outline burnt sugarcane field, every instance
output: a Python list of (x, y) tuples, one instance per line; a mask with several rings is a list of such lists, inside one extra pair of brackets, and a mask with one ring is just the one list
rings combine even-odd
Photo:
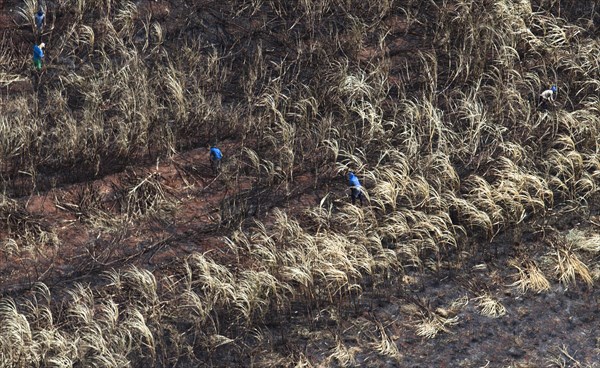
[(600, 366), (600, 1), (561, 0), (122, 0), (0, 0), (0, 367), (299, 367), (420, 367), (591, 368)]

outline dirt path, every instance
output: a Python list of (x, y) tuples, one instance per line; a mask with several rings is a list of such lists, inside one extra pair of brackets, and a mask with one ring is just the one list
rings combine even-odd
[[(202, 147), (178, 154), (166, 161), (117, 173), (91, 182), (72, 184), (16, 200), (23, 210), (23, 220), (42, 229), (39, 245), (20, 246), (20, 250), (9, 251), (5, 248), (0, 254), (0, 293), (13, 293), (31, 287), (34, 282), (44, 282), (51, 287), (96, 275), (106, 270), (134, 264), (150, 269), (165, 268), (172, 262), (190, 253), (219, 250), (224, 236), (241, 221), (265, 214), (274, 206), (290, 205), (298, 208), (319, 202), (318, 193), (311, 190), (315, 179), (306, 173), (297, 177), (293, 188), (265, 191), (253, 186), (253, 178), (246, 176), (229, 177), (230, 172), (224, 172), (215, 177), (210, 170), (207, 150)], [(147, 214), (131, 221), (126, 219), (127, 194), (135, 188), (149, 182), (159, 185), (165, 208), (163, 212)], [(239, 149), (237, 142), (223, 142), (222, 147), (225, 156), (233, 154)], [(1, 235), (8, 243), (13, 237), (18, 244), (26, 242), (5, 230)]]
[[(35, 218), (47, 232), (56, 234), (57, 244), (44, 244), (23, 254), (5, 255), (1, 261), (0, 289), (3, 293), (29, 287), (33, 282), (42, 281), (51, 285), (71, 280), (125, 264), (145, 264), (150, 266), (162, 264), (189, 251), (202, 251), (208, 249), (219, 235), (219, 204), (228, 194), (226, 190), (217, 188), (221, 178), (212, 176), (207, 165), (207, 154), (205, 149), (196, 149), (175, 156), (169, 161), (108, 176), (89, 183), (75, 184), (18, 200), (31, 218)], [(107, 210), (105, 215), (120, 216), (119, 192), (125, 178), (134, 174), (138, 177), (151, 177), (163, 185), (169, 199), (180, 203), (169, 220), (163, 223), (152, 218), (140, 219), (124, 225), (117, 232), (97, 224), (101, 221), (78, 216), (77, 212), (83, 210), (75, 204), (87, 188), (94, 188), (92, 195), (100, 195), (94, 199)], [(11, 238), (7, 233), (3, 237)]]

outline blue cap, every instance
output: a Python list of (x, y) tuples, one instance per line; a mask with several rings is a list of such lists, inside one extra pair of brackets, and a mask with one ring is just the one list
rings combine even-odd
[(552, 91), (555, 92), (557, 91), (557, 88), (554, 84), (551, 88)]

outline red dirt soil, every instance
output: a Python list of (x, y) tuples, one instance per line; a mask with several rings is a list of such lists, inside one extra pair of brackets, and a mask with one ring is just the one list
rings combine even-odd
[[(114, 174), (87, 184), (75, 184), (18, 200), (32, 217), (43, 218), (47, 232), (55, 233), (59, 240), (59, 245), (55, 246), (48, 244), (31, 252), (24, 259), (22, 254), (4, 255), (0, 275), (0, 289), (4, 293), (28, 287), (34, 282), (41, 281), (51, 285), (124, 264), (154, 265), (168, 263), (171, 259), (192, 251), (204, 251), (213, 248), (219, 236), (219, 204), (228, 193), (224, 188), (219, 190), (220, 178), (208, 176), (204, 178), (191, 177), (179, 168), (198, 169), (208, 173), (208, 154), (206, 149), (196, 149), (175, 156), (168, 162), (133, 170), (143, 175), (155, 175), (168, 191), (168, 195), (180, 200), (180, 205), (173, 215), (173, 221), (165, 226), (149, 219), (134, 226), (128, 226), (124, 234), (111, 234), (104, 229), (98, 229), (82, 220), (78, 220), (73, 211), (69, 211), (61, 204), (73, 202), (77, 192), (85, 185), (95, 186), (102, 197), (97, 199), (109, 208), (114, 205), (116, 195), (114, 188), (119, 186), (125, 173)], [(181, 236), (207, 227), (215, 229), (201, 236)], [(233, 147), (231, 143), (222, 145), (225, 153)], [(250, 182), (242, 182), (240, 188), (248, 187)], [(9, 234), (2, 234), (2, 239), (7, 239)], [(168, 239), (168, 247), (164, 246)]]

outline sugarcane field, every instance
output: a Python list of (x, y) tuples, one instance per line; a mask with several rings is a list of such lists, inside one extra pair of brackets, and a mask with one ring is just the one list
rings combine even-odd
[(596, 368), (600, 361), (600, 0), (44, 0), (0, 0), (0, 368), (227, 367)]

